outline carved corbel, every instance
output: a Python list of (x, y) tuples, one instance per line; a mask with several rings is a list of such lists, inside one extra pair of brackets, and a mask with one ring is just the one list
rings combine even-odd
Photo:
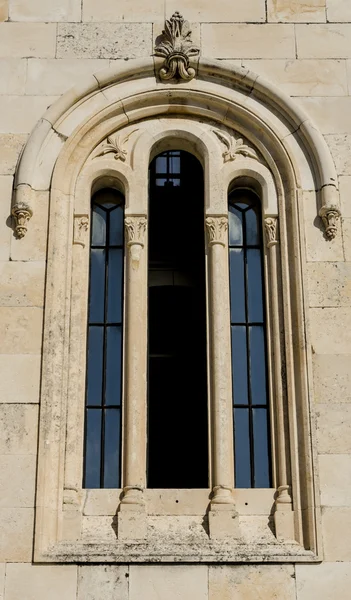
[(23, 238), (27, 231), (27, 225), (33, 214), (33, 212), (29, 205), (23, 202), (17, 202), (13, 207), (11, 213), (14, 218), (15, 222), (15, 231), (18, 238)]
[(160, 57), (165, 58), (165, 65), (159, 70), (160, 78), (164, 80), (179, 79), (189, 81), (195, 77), (195, 70), (191, 67), (189, 58), (198, 55), (201, 50), (191, 41), (191, 31), (189, 22), (185, 20), (179, 12), (175, 12), (170, 19), (165, 21), (165, 28), (162, 33), (162, 39), (155, 47), (155, 55)]
[(228, 222), (228, 218), (223, 216), (217, 216), (213, 217), (206, 217), (206, 227), (209, 247), (210, 246), (217, 244), (224, 246), (226, 246), (227, 240)]
[(319, 215), (322, 219), (325, 230), (325, 235), (328, 240), (332, 240), (336, 237), (337, 231), (337, 227), (338, 223), (341, 213), (339, 209), (335, 206), (324, 206), (319, 210)]
[(145, 216), (130, 216), (125, 218), (125, 228), (127, 240), (127, 246), (130, 250), (132, 259), (132, 263), (135, 267), (139, 264), (141, 256), (141, 251), (144, 246), (145, 242), (145, 234), (146, 230), (147, 220)]
[(88, 215), (75, 215), (74, 220), (74, 234), (73, 243), (85, 247), (87, 234), (89, 227), (89, 219)]
[(277, 236), (278, 224), (278, 219), (275, 217), (268, 217), (264, 219), (264, 224), (266, 236), (266, 243), (268, 248), (278, 244)]

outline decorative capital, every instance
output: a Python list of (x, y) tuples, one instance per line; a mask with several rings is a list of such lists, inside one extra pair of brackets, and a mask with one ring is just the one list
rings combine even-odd
[(125, 146), (129, 139), (138, 129), (134, 129), (126, 135), (117, 134), (113, 134), (107, 137), (107, 138), (93, 158), (104, 156), (107, 154), (112, 154), (115, 160), (120, 160), (125, 163), (128, 153), (128, 152)]
[(278, 244), (277, 236), (278, 224), (278, 219), (275, 217), (268, 217), (264, 219), (264, 224), (266, 236), (266, 243), (268, 248)]
[(89, 219), (88, 215), (75, 215), (74, 220), (74, 234), (73, 243), (85, 247), (86, 243), (86, 234), (88, 230), (89, 226)]
[(27, 225), (33, 214), (33, 212), (29, 205), (23, 202), (17, 202), (13, 207), (11, 213), (15, 220), (15, 228), (16, 234), (18, 238), (23, 238), (27, 231)]
[(206, 226), (209, 246), (217, 244), (224, 246), (226, 246), (227, 238), (228, 222), (228, 218), (223, 216), (214, 217), (206, 217)]
[(125, 218), (125, 227), (127, 242), (127, 246), (130, 248), (133, 266), (137, 266), (140, 260), (141, 255), (141, 251), (144, 246), (145, 240), (145, 235), (147, 223), (147, 220), (145, 216), (129, 216)]
[(328, 240), (332, 240), (336, 237), (337, 231), (337, 227), (338, 223), (341, 213), (339, 209), (335, 206), (324, 206), (319, 210), (319, 215), (322, 219), (325, 229), (325, 235)]
[(162, 39), (155, 47), (155, 55), (160, 57), (165, 58), (165, 65), (159, 70), (160, 78), (164, 80), (177, 79), (182, 79), (188, 82), (195, 77), (195, 70), (190, 65), (189, 57), (198, 56), (200, 49), (191, 41), (191, 31), (189, 22), (185, 20), (179, 12), (175, 12), (170, 19), (165, 21), (165, 28), (162, 33)]
[(237, 138), (233, 135), (230, 135), (222, 130), (213, 129), (213, 131), (220, 141), (226, 146), (226, 150), (222, 154), (224, 162), (233, 161), (237, 159), (239, 155), (246, 157), (253, 158), (251, 159), (259, 160), (258, 154), (256, 152), (253, 148), (246, 144), (244, 142), (243, 138)]

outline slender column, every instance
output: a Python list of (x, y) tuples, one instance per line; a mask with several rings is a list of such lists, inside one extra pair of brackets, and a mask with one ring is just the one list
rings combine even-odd
[(210, 537), (231, 537), (237, 533), (237, 523), (235, 507), (234, 497), (232, 491), (234, 479), (233, 458), (233, 426), (231, 390), (231, 353), (230, 330), (230, 315), (228, 277), (228, 257), (227, 240), (228, 220), (227, 216), (212, 216), (206, 218), (206, 224), (209, 254), (209, 281), (210, 313), (209, 317), (210, 327), (210, 371), (211, 393), (212, 435), (212, 465), (213, 495), (209, 517), (210, 521)]
[(277, 432), (277, 452), (278, 456), (277, 465), (277, 494), (275, 512), (275, 520), (276, 534), (278, 538), (287, 539), (294, 539), (294, 525), (290, 487), (288, 483), (288, 474), (286, 436), (284, 413), (282, 380), (281, 375), (282, 371), (280, 331), (279, 306), (279, 294), (277, 282), (278, 277), (277, 264), (277, 248), (278, 242), (277, 238), (278, 220), (276, 217), (267, 217), (264, 222), (266, 235), (266, 243), (269, 250), (269, 268), (270, 292), (272, 312), (271, 317), (273, 337), (273, 364), (275, 399), (275, 403), (274, 410), (276, 418)]

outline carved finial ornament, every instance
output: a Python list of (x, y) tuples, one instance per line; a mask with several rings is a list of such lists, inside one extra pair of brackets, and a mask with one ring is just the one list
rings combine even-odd
[(141, 251), (144, 246), (145, 242), (145, 235), (147, 223), (147, 220), (145, 216), (129, 216), (125, 218), (125, 228), (127, 240), (127, 245), (130, 249), (131, 252), (132, 262), (135, 266), (139, 263), (141, 255)]
[(27, 226), (29, 221), (33, 214), (33, 212), (29, 205), (23, 202), (19, 202), (14, 205), (11, 212), (15, 220), (15, 230), (18, 238), (23, 238), (27, 231)]
[(264, 221), (265, 232), (266, 234), (266, 239), (267, 247), (269, 248), (273, 246), (278, 244), (277, 235), (278, 223), (278, 219), (275, 217), (267, 217)]
[(125, 163), (128, 153), (125, 147), (125, 145), (133, 133), (135, 133), (138, 129), (134, 129), (125, 136), (115, 134), (107, 137), (107, 140), (103, 144), (100, 150), (95, 156), (95, 158), (109, 154), (113, 154), (115, 160), (120, 160)]
[(195, 70), (190, 65), (189, 57), (198, 56), (200, 49), (191, 41), (191, 31), (189, 22), (185, 20), (179, 12), (175, 12), (170, 19), (165, 21), (165, 28), (160, 43), (155, 46), (155, 55), (166, 59), (164, 66), (159, 70), (160, 78), (164, 80), (169, 80), (174, 78), (189, 81), (195, 77)]
[(227, 241), (228, 221), (228, 217), (218, 216), (213, 217), (206, 217), (206, 226), (209, 246), (213, 245), (218, 244), (225, 246)]
[(337, 227), (339, 219), (341, 214), (339, 209), (334, 206), (324, 206), (320, 209), (319, 214), (322, 219), (325, 229), (325, 235), (328, 240), (332, 240), (336, 237), (337, 231)]
[(233, 161), (237, 159), (239, 155), (257, 160), (260, 160), (255, 150), (246, 144), (242, 138), (237, 138), (233, 135), (229, 135), (229, 134), (221, 130), (213, 129), (213, 131), (222, 143), (226, 146), (226, 150), (223, 152), (223, 156), (224, 162)]

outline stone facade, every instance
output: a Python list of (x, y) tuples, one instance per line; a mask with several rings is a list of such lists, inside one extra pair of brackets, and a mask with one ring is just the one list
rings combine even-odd
[[(56, 600), (158, 600), (294, 599), (348, 600), (351, 581), (351, 381), (350, 373), (351, 265), (351, 10), (349, 0), (202, 0), (134, 1), (116, 0), (0, 0), (0, 425), (0, 600)], [(209, 495), (178, 493), (176, 504), (172, 495), (144, 492), (143, 502), (133, 488), (130, 502), (119, 513), (119, 537), (115, 534), (118, 494), (81, 493), (77, 486), (81, 471), (71, 456), (81, 456), (76, 424), (82, 416), (78, 405), (68, 404), (68, 452), (63, 452), (58, 437), (64, 404), (58, 402), (56, 370), (49, 418), (44, 422), (52, 366), (63, 369), (74, 398), (85, 371), (79, 358), (68, 368), (58, 355), (47, 369), (48, 323), (54, 323), (53, 335), (71, 331), (71, 350), (82, 357), (80, 326), (85, 327), (85, 314), (79, 302), (87, 258), (86, 241), (89, 225), (88, 197), (83, 192), (98, 171), (106, 178), (116, 169), (126, 179), (135, 171), (135, 192), (129, 208), (128, 285), (135, 295), (145, 263), (143, 229), (148, 192), (135, 164), (147, 161), (151, 136), (163, 136), (159, 115), (145, 112), (145, 101), (125, 100), (157, 89), (165, 113), (170, 112), (162, 94), (186, 94), (189, 85), (198, 100), (198, 114), (183, 108), (177, 116), (184, 150), (193, 148), (195, 139), (203, 139), (212, 161), (212, 188), (214, 203), (207, 208), (208, 219), (223, 219), (223, 181), (229, 181), (235, 168), (254, 174), (266, 185), (267, 273), (273, 287), (278, 264), (288, 265), (282, 285), (286, 311), (298, 315), (293, 341), (286, 342), (299, 375), (291, 375), (299, 391), (287, 436), (275, 435), (277, 462), (287, 452), (295, 474), (293, 504), (294, 522), (284, 506), (274, 525), (282, 533), (278, 542), (267, 524), (273, 500), (270, 490), (239, 490), (228, 515), (210, 508), (210, 536), (201, 526)], [(202, 51), (175, 65), (181, 83), (160, 81), (164, 58), (150, 58), (165, 22), (177, 10), (191, 22), (193, 44)], [(225, 105), (226, 94), (262, 121), (250, 130), (237, 111), (238, 128), (246, 131), (252, 156), (237, 155), (235, 141), (225, 141), (233, 122)], [(139, 447), (137, 464), (128, 463), (132, 487), (144, 487), (138, 461), (143, 454), (143, 407), (134, 402), (144, 381), (137, 377), (128, 392), (131, 414), (141, 419), (141, 427), (128, 442)], [(58, 290), (57, 301), (66, 299), (67, 271), (57, 270), (71, 262), (72, 320), (57, 324), (62, 314), (49, 286)], [(116, 145), (116, 156), (101, 153), (110, 131), (97, 120), (100, 113), (114, 120), (114, 130), (126, 128)], [(286, 214), (291, 220), (275, 246), (275, 222), (287, 188), (291, 191)], [(215, 109), (220, 116), (219, 137), (212, 132), (213, 100), (201, 105), (201, 94), (210, 90), (222, 96)], [(214, 274), (221, 272), (223, 244), (208, 234)], [(66, 550), (57, 549), (47, 558), (37, 550), (60, 538), (68, 543)], [(59, 498), (63, 508), (59, 535), (50, 529)], [(85, 548), (104, 545), (104, 552), (83, 556), (77, 545), (78, 531)], [(230, 471), (229, 446), (218, 447), (222, 471)], [(130, 322), (129, 368), (133, 372), (133, 333), (140, 323)], [(52, 468), (66, 459), (64, 484)], [(233, 77), (232, 92), (220, 88), (223, 78)], [(280, 142), (268, 144), (267, 121)], [(144, 545), (146, 531), (151, 532), (154, 554)], [(32, 130), (40, 122), (18, 166), (18, 160)], [(272, 337), (277, 339), (281, 323), (272, 321)], [(278, 365), (272, 367), (272, 379), (279, 388)], [(66, 183), (75, 180), (76, 190), (74, 201)], [(290, 187), (290, 173), (298, 174), (299, 184)], [(297, 259), (288, 261), (287, 251), (295, 248)], [(183, 550), (171, 554), (180, 536)], [(169, 132), (174, 125), (165, 118), (162, 127)], [(145, 309), (145, 298), (138, 296), (141, 315)], [(80, 160), (87, 168), (73, 175)], [(280, 173), (286, 177), (280, 189), (276, 187)], [(171, 564), (149, 564), (162, 561), (163, 551)], [(39, 499), (51, 497), (44, 511)], [(285, 148), (292, 167), (277, 148)], [(134, 110), (141, 123), (131, 126)], [(274, 406), (278, 420), (285, 408)], [(96, 130), (83, 127), (95, 119)], [(24, 226), (23, 237), (14, 228)], [(134, 218), (141, 224), (136, 234)]]

